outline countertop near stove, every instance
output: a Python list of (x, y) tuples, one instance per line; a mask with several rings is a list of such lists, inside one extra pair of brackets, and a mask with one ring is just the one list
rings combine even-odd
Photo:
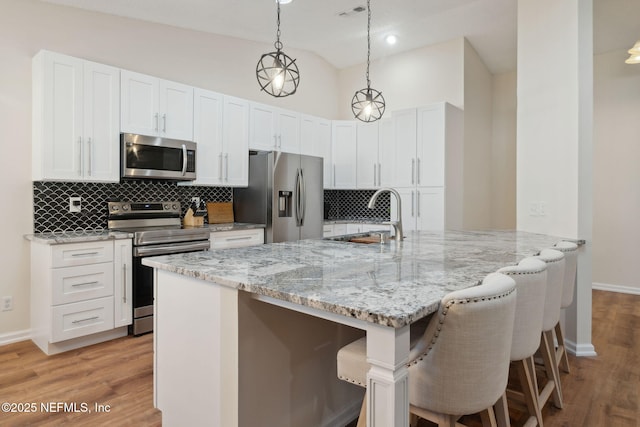
[(209, 228), (211, 232), (226, 231), (236, 231), (241, 230), (261, 228), (265, 228), (267, 226), (264, 224), (242, 223), (237, 223), (233, 222), (235, 223), (230, 223), (210, 224), (204, 226)]
[(30, 234), (23, 236), (28, 240), (36, 243), (45, 244), (53, 244), (76, 243), (94, 241), (106, 240), (129, 239), (133, 237), (132, 233), (118, 231), (100, 230), (81, 230), (77, 231), (66, 231), (47, 233), (42, 233)]

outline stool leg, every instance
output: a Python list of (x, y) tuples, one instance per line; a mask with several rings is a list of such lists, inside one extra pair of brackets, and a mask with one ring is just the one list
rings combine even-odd
[(560, 357), (559, 364), (560, 368), (566, 373), (570, 373), (568, 358), (562, 328), (560, 322), (558, 322), (555, 327), (555, 333), (558, 344), (558, 353), (557, 358)]
[(367, 423), (366, 422), (366, 412), (367, 395), (368, 391), (365, 393), (360, 413), (356, 427), (366, 427)]
[(496, 420), (498, 427), (510, 427), (510, 423), (506, 392), (505, 392), (497, 402), (494, 406), (494, 409)]
[(553, 392), (554, 406), (561, 409), (563, 406), (561, 386), (559, 373), (555, 355), (555, 349), (553, 341), (553, 329), (547, 331), (543, 331), (542, 336), (542, 346), (541, 351), (547, 376), (550, 381), (553, 381), (554, 385)]
[(543, 421), (538, 401), (538, 394), (537, 383), (534, 364), (533, 357), (532, 357), (516, 362), (517, 370), (520, 383), (522, 389), (529, 415), (535, 417), (538, 425), (541, 427), (543, 426)]

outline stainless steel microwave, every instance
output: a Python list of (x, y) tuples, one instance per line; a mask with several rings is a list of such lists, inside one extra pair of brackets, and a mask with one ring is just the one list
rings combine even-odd
[(196, 143), (189, 141), (184, 141), (164, 138), (124, 133), (121, 136), (121, 177), (129, 179), (147, 179), (180, 180), (196, 180)]

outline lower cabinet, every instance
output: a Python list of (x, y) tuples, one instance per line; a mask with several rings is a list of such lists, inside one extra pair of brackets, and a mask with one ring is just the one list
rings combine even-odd
[(32, 340), (47, 354), (54, 354), (122, 336), (127, 334), (127, 325), (131, 323), (132, 311), (131, 262), (131, 240), (104, 240), (91, 242), (56, 244), (31, 243), (31, 314)]
[[(440, 231), (445, 229), (445, 208), (444, 187), (418, 187), (414, 188), (397, 189), (402, 201), (402, 219), (404, 231), (418, 230), (429, 231)], [(391, 200), (391, 218), (396, 221), (397, 215), (395, 200)]]
[(347, 234), (352, 234), (376, 231), (385, 230), (390, 230), (391, 226), (378, 223), (336, 223), (334, 224), (324, 224), (323, 229), (323, 237), (328, 237), (341, 236)]
[(264, 243), (264, 229), (260, 228), (255, 229), (223, 231), (212, 232), (210, 236), (210, 250), (233, 248), (252, 246), (259, 245)]

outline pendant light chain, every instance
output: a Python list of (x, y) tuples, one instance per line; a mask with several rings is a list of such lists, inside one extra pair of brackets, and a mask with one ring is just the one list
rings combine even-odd
[(367, 47), (368, 45), (367, 54), (367, 61), (366, 76), (367, 86), (369, 89), (370, 85), (369, 69), (370, 67), (370, 53), (371, 49), (370, 36), (371, 14), (370, 4), (370, 0), (367, 0), (368, 21), (367, 28)]
[(278, 51), (282, 49), (283, 45), (280, 41), (280, 37), (281, 33), (280, 28), (280, 2), (276, 0), (277, 6), (277, 31), (276, 36), (277, 38), (275, 44), (274, 42), (274, 46)]

